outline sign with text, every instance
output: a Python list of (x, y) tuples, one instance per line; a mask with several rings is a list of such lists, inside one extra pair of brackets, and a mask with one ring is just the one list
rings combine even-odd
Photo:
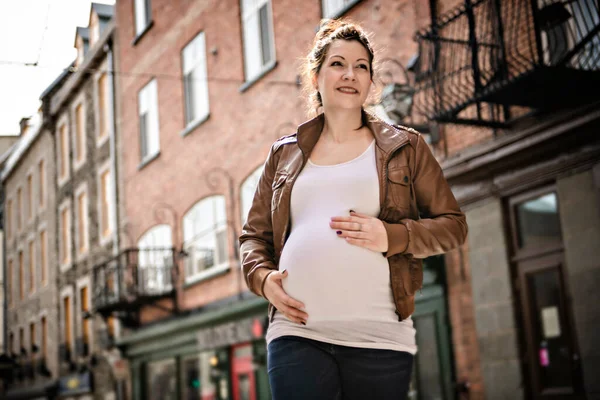
[[(247, 318), (203, 329), (197, 332), (197, 344), (198, 350), (205, 350), (228, 346), (233, 344), (251, 341), (262, 337), (262, 326), (259, 318)], [(261, 329), (257, 329), (259, 325)]]

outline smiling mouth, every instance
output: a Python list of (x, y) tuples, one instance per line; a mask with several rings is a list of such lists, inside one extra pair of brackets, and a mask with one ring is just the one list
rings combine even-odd
[(339, 91), (346, 94), (358, 94), (358, 91), (352, 88), (343, 87), (336, 89)]

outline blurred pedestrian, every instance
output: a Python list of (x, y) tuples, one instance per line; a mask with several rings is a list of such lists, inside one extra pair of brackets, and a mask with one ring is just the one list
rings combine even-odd
[(269, 301), (269, 326), (267, 332), (269, 379), (274, 400), (311, 399), (404, 399), (409, 387), (414, 355), (417, 350), (411, 315), (414, 311), (414, 294), (422, 285), (422, 259), (449, 250), (462, 244), (467, 233), (466, 221), (435, 158), (421, 136), (413, 130), (388, 125), (365, 111), (364, 104), (372, 88), (374, 76), (374, 52), (368, 36), (359, 25), (346, 21), (325, 19), (316, 35), (313, 46), (305, 61), (305, 79), (309, 100), (318, 116), (300, 125), (295, 133), (275, 142), (268, 156), (240, 239), (243, 271), (249, 288)]

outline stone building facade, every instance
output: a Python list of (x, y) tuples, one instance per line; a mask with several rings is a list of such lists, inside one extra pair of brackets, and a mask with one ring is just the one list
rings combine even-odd
[(56, 236), (55, 216), (56, 200), (53, 184), (55, 165), (52, 134), (37, 122), (26, 128), (5, 164), (2, 174), (2, 181), (5, 193), (4, 211), (6, 276), (5, 282), (7, 314), (7, 354), (18, 363), (5, 393), (6, 398), (28, 398), (32, 396), (44, 396), (55, 387), (58, 373), (58, 344), (57, 271), (55, 242)]

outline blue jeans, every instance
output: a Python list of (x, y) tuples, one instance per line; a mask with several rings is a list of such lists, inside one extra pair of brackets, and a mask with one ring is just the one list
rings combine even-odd
[(388, 350), (357, 348), (336, 345), (299, 337), (285, 336), (274, 340), (268, 344), (268, 372), (273, 400), (363, 400), (367, 399), (384, 400), (402, 400), (406, 398), (409, 387), (413, 363), (413, 355), (406, 352)]

